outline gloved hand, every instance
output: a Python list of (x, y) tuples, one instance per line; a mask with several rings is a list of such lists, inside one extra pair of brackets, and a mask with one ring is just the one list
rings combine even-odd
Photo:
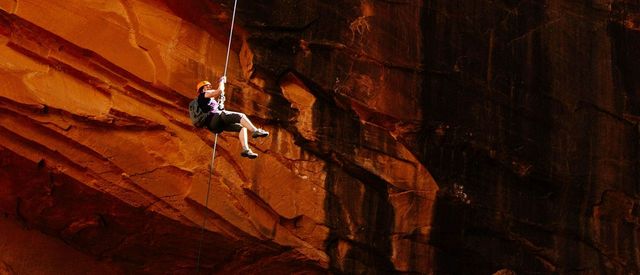
[(221, 81), (219, 84), (218, 89), (219, 90), (220, 90), (223, 94), (225, 90), (225, 82)]
[(225, 110), (224, 103), (226, 99), (224, 93), (222, 93), (220, 97), (218, 108), (220, 110), (224, 110), (224, 108)]

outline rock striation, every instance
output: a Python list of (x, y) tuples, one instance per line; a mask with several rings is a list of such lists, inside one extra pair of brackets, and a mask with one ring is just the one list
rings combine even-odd
[(227, 109), (243, 112), (272, 135), (250, 142), (260, 157), (253, 161), (241, 157), (237, 135), (225, 132), (218, 137), (214, 171), (209, 171), (214, 136), (206, 130), (192, 127), (186, 110), (200, 79), (214, 81), (224, 74), (233, 0), (100, 0), (84, 1), (0, 0), (0, 274), (196, 274), (294, 274), (640, 274), (638, 231), (639, 226), (638, 159), (640, 8), (636, 0), (563, 1), (363, 0), (325, 1), (313, 0), (239, 1), (227, 72)]
[[(21, 0), (0, 2), (0, 204), (2, 232), (0, 242), (10, 248), (0, 253), (2, 271), (11, 274), (83, 272), (112, 273), (230, 273), (243, 274), (261, 272), (290, 273), (429, 271), (429, 264), (415, 270), (406, 259), (426, 257), (432, 206), (438, 187), (425, 166), (398, 136), (420, 121), (420, 40), (415, 36), (406, 42), (404, 52), (395, 52), (383, 37), (373, 35), (380, 26), (386, 35), (410, 36), (419, 25), (419, 5), (409, 5), (398, 10), (409, 17), (397, 26), (388, 26), (387, 7), (367, 2), (341, 3), (339, 7), (317, 2), (241, 3), (228, 66), (227, 109), (246, 112), (252, 120), (272, 133), (269, 139), (251, 141), (260, 157), (253, 161), (241, 158), (237, 136), (226, 132), (219, 137), (210, 188), (207, 183), (214, 135), (191, 126), (185, 107), (195, 95), (194, 84), (203, 79), (215, 80), (223, 74), (231, 11), (229, 2), (160, 0), (120, 1), (55, 1)], [(41, 250), (24, 249), (22, 239), (43, 245)], [(74, 258), (82, 259), (62, 268), (62, 262)]]
[(489, 274), (504, 269), (520, 274), (634, 274), (640, 272), (638, 257), (638, 150), (637, 83), (638, 47), (638, 3), (634, 1), (430, 1), (425, 10), (425, 87), (423, 131), (413, 137), (417, 141), (413, 150), (431, 171), (444, 194), (459, 193), (461, 185), (470, 204), (443, 199), (435, 202), (430, 243), (438, 248), (435, 257), (438, 273), (455, 274)]

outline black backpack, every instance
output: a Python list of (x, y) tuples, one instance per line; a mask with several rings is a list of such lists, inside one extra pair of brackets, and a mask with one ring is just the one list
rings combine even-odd
[(200, 128), (205, 126), (205, 120), (209, 112), (205, 112), (199, 107), (198, 102), (198, 98), (196, 98), (190, 102), (189, 107), (189, 115), (193, 125), (196, 127)]

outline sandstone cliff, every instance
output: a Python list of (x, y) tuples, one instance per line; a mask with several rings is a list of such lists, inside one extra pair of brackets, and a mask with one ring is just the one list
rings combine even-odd
[(195, 95), (194, 84), (203, 79), (215, 80), (223, 74), (233, 1), (210, 0), (100, 0), (84, 1), (0, 0), (0, 267), (0, 274), (116, 273), (173, 274), (215, 273), (226, 274), (353, 273), (490, 274), (495, 272), (542, 273), (638, 273), (638, 130), (639, 6), (635, 1), (428, 1), (318, 0), (239, 1), (228, 74), (227, 109), (245, 112), (257, 124), (271, 132), (270, 138), (250, 142), (260, 156), (256, 161), (240, 158), (237, 135), (225, 132), (219, 138), (208, 199), (209, 166), (213, 134), (191, 126), (185, 107)]
[[(14, 273), (58, 273), (68, 269), (153, 273), (193, 273), (196, 269), (202, 221), (207, 217), (200, 268), (203, 272), (234, 273), (267, 272), (377, 270), (381, 272), (408, 269), (405, 259), (422, 243), (403, 236), (414, 234), (427, 238), (431, 204), (438, 188), (423, 164), (398, 139), (403, 121), (419, 121), (420, 71), (405, 68), (419, 67), (418, 36), (406, 42), (404, 51), (387, 56), (394, 46), (370, 32), (389, 22), (370, 20), (379, 7), (369, 3), (341, 3), (342, 7), (313, 2), (268, 4), (241, 3), (238, 9), (238, 23), (229, 62), (227, 109), (243, 111), (272, 134), (269, 139), (252, 143), (261, 157), (254, 161), (241, 158), (236, 135), (224, 133), (219, 139), (210, 197), (206, 198), (213, 136), (205, 130), (191, 127), (185, 106), (195, 95), (194, 84), (203, 79), (213, 80), (222, 75), (231, 13), (230, 4), (211, 1), (19, 1), (0, 1), (0, 46), (1, 175), (0, 204), (3, 214), (3, 249), (0, 259)], [(398, 27), (408, 38), (419, 25), (419, 6), (410, 5), (398, 11), (410, 17), (401, 26), (387, 26), (389, 36)], [(24, 249), (12, 236), (25, 236), (47, 251)], [(73, 261), (76, 249), (89, 256), (64, 270), (59, 261)], [(365, 43), (377, 48), (364, 51)], [(389, 60), (400, 63), (397, 70)]]

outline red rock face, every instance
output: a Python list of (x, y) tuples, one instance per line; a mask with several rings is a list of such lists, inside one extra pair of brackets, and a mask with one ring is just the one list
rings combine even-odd
[(86, 272), (102, 274), (170, 274), (335, 273), (505, 274), (552, 273), (640, 273), (638, 258), (637, 124), (638, 120), (638, 6), (632, 1), (577, 3), (525, 1), (239, 1), (228, 70), (227, 109), (245, 112), (258, 126), (272, 132), (268, 139), (250, 140), (258, 160), (241, 159), (237, 135), (224, 132), (218, 139), (214, 170), (208, 187), (213, 134), (190, 126), (186, 105), (195, 95), (194, 84), (204, 79), (214, 81), (223, 74), (233, 2), (196, 0), (78, 1), (0, 0), (0, 254), (0, 274), (54, 274)]
[[(238, 138), (231, 132), (219, 136), (210, 190), (208, 184), (213, 134), (191, 126), (185, 107), (195, 95), (194, 84), (203, 79), (215, 80), (224, 70), (230, 15), (229, 3), (210, 1), (52, 1), (0, 1), (0, 165), (0, 203), (3, 251), (0, 255), (0, 271), (11, 274), (50, 273), (168, 273), (292, 273), (430, 271), (430, 247), (425, 243), (429, 236), (433, 202), (438, 188), (427, 169), (398, 137), (418, 127), (420, 118), (420, 37), (413, 32), (419, 25), (421, 4), (402, 6), (364, 2), (342, 3), (337, 6), (311, 1), (300, 3), (240, 3), (228, 73), (227, 108), (247, 113), (255, 123), (271, 132), (270, 138), (251, 141), (260, 157), (256, 160), (241, 159)], [(44, 250), (26, 250), (25, 239), (34, 239)], [(401, 43), (398, 50), (386, 40), (396, 36)], [(389, 16), (403, 18), (392, 25)], [(70, 266), (63, 262), (80, 257)], [(33, 257), (44, 259), (35, 266)]]

